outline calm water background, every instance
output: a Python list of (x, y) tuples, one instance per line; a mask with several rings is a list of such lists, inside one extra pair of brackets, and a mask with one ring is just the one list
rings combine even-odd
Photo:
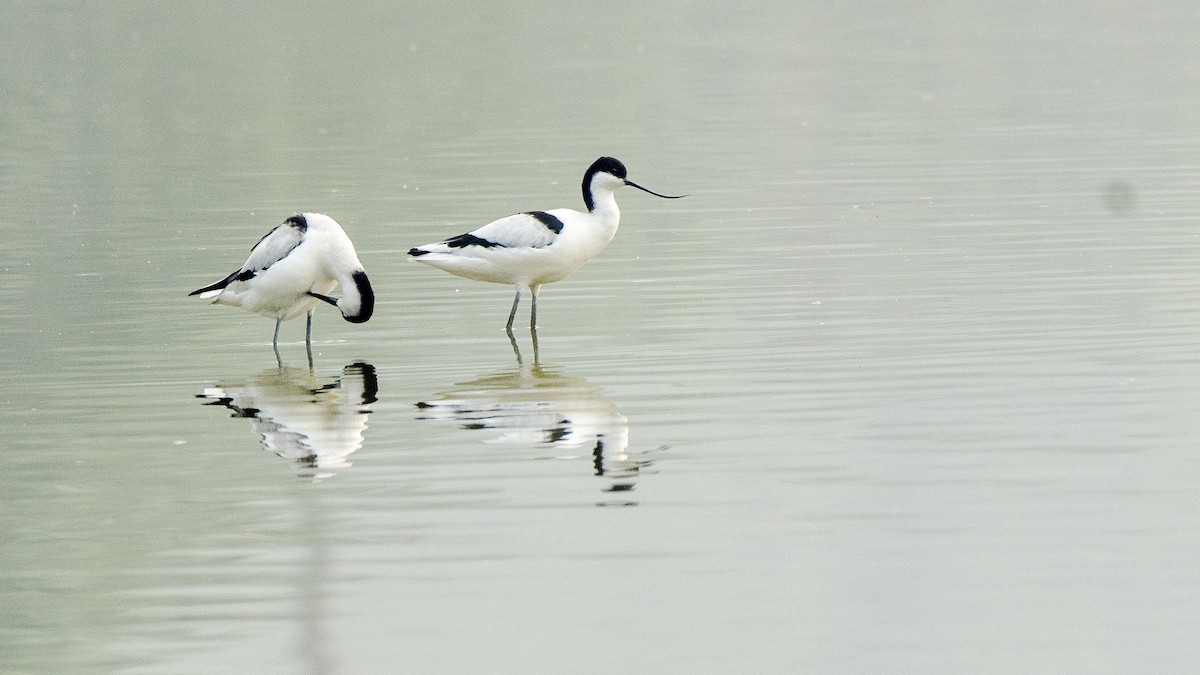
[[(1200, 276), (1200, 10), (1195, 2), (716, 3), (417, 4), (0, 2), (0, 375), (0, 496), (0, 672), (41, 672), (1194, 672), (1200, 665)], [(403, 251), (520, 210), (580, 205), (579, 177), (600, 154), (620, 157), (638, 183), (691, 197), (673, 203), (622, 190), (622, 231), (600, 258), (541, 295), (541, 367), (519, 367), (502, 332), (511, 292), (405, 262)], [(305, 367), (301, 321), (284, 325), (283, 370), (275, 366), (268, 320), (183, 297), (239, 265), (253, 240), (301, 210), (330, 212), (354, 238), (380, 299), (375, 318), (360, 327), (318, 307), (315, 370)]]

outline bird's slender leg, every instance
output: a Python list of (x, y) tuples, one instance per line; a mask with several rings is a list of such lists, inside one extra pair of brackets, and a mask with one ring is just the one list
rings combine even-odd
[(530, 290), (531, 292), (531, 307), (530, 330), (533, 352), (533, 357), (534, 365), (538, 365), (540, 362), (537, 328), (537, 299), (540, 286), (532, 286)]
[(522, 364), (522, 359), (518, 345), (514, 335), (513, 336), (512, 328), (520, 298), (520, 288), (518, 287), (506, 326), (506, 332), (517, 360), (518, 364)]
[(282, 369), (283, 365), (281, 356), (278, 345), (278, 338), (282, 319), (277, 319), (276, 325), (273, 338), (273, 349), (277, 359), (277, 366)]
[(508, 320), (506, 326), (506, 331), (511, 338), (512, 335), (512, 328), (520, 298), (520, 289), (518, 288), (516, 292)]
[(517, 341), (510, 330), (507, 334), (518, 365), (523, 365), (523, 359)]
[(308, 363), (310, 371), (314, 369), (314, 363), (311, 340), (311, 332), (313, 315), (313, 311), (311, 310), (307, 313), (306, 330), (306, 351)]
[(537, 299), (540, 286), (533, 286), (530, 288), (531, 296), (531, 303), (530, 326), (532, 331), (536, 331), (537, 321)]

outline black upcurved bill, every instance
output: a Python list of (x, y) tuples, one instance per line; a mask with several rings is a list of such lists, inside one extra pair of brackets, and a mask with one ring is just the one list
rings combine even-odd
[(625, 179), (625, 184), (661, 198), (674, 199), (683, 198), (689, 195), (670, 196), (661, 194), (648, 189), (629, 180)]

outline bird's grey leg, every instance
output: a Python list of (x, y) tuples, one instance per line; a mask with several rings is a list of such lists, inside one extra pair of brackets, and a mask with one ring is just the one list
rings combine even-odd
[(506, 326), (506, 331), (511, 338), (512, 335), (512, 328), (520, 298), (520, 290), (518, 287)]
[(517, 342), (513, 334), (512, 329), (520, 297), (520, 290), (518, 287), (506, 326), (506, 332), (519, 365), (523, 362)]
[(278, 339), (281, 323), (281, 319), (277, 319), (276, 325), (273, 338), (273, 348), (277, 361), (277, 366), (282, 370), (283, 365), (281, 356), (278, 345)]
[(516, 359), (519, 366), (523, 364), (523, 359), (516, 339), (510, 329), (507, 334), (510, 340), (510, 344), (514, 353)]
[(307, 315), (306, 326), (306, 351), (308, 363), (310, 371), (314, 369), (314, 363), (311, 340), (311, 332), (313, 317), (313, 310), (310, 310)]
[(531, 292), (531, 304), (530, 325), (531, 331), (536, 331), (537, 321), (537, 302), (538, 292), (540, 288), (539, 286), (532, 286), (530, 290)]
[(534, 357), (533, 356), (534, 365), (538, 365), (540, 361), (537, 330), (537, 304), (538, 292), (541, 286), (534, 286), (530, 287), (531, 299), (530, 331)]

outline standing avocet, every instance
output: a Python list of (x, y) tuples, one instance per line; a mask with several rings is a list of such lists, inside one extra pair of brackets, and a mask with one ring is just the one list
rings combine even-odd
[[(306, 344), (311, 353), (312, 313), (318, 301), (324, 301), (338, 308), (346, 320), (355, 323), (366, 322), (372, 316), (375, 298), (371, 285), (351, 241), (338, 223), (326, 214), (305, 213), (290, 217), (259, 240), (242, 266), (221, 280), (190, 293), (218, 304), (235, 306), (276, 320), (273, 342), (277, 355), (280, 323), (307, 313)], [(338, 300), (327, 295), (340, 283), (344, 296)]]
[(499, 219), (468, 233), (459, 235), (438, 243), (411, 248), (407, 253), (416, 260), (465, 278), (515, 286), (516, 292), (506, 327), (509, 338), (522, 291), (531, 294), (530, 328), (536, 331), (537, 297), (541, 285), (562, 280), (604, 249), (618, 230), (620, 212), (613, 193), (619, 187), (628, 185), (662, 198), (675, 199), (682, 197), (659, 194), (628, 180), (626, 167), (613, 157), (600, 157), (586, 170), (582, 183), (582, 193), (588, 212), (565, 209), (526, 212)]

